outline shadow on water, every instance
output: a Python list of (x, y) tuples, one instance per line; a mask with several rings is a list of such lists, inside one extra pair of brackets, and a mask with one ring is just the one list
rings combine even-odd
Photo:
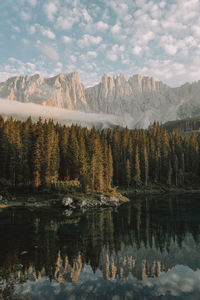
[(0, 238), (1, 242), (0, 251), (0, 299), (154, 299), (199, 299), (200, 284), (200, 195), (185, 195), (183, 196), (170, 196), (138, 198), (116, 209), (93, 210), (83, 213), (77, 213), (65, 218), (59, 209), (54, 210), (18, 208), (10, 208), (0, 212)]

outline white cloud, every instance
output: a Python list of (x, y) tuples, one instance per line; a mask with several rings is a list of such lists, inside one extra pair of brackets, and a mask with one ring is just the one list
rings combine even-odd
[(29, 21), (31, 19), (31, 15), (27, 12), (26, 11), (22, 11), (21, 14), (21, 19), (24, 21)]
[(21, 31), (21, 29), (17, 26), (12, 26), (12, 28), (15, 32), (20, 33)]
[(102, 31), (103, 31), (107, 30), (109, 26), (108, 25), (108, 24), (102, 21), (100, 21), (96, 23), (97, 30)]
[(97, 52), (95, 51), (88, 51), (87, 55), (88, 53), (88, 56), (95, 58), (97, 57)]
[(176, 46), (168, 44), (166, 44), (165, 43), (164, 48), (167, 54), (171, 55), (175, 55), (176, 54), (178, 49), (177, 48)]
[(58, 27), (56, 28), (59, 28), (63, 30), (70, 30), (72, 28), (74, 21), (72, 18), (67, 18), (60, 16), (59, 16), (57, 20), (56, 26)]
[[(105, 0), (103, 2), (107, 5), (105, 6), (109, 6), (113, 12), (114, 12), (118, 20), (119, 20), (123, 21), (124, 17), (128, 12), (129, 6), (133, 6), (134, 5), (130, 2), (132, 1), (116, 1), (110, 0), (109, 2)], [(129, 2), (130, 3), (125, 3), (125, 2)]]
[(183, 62), (182, 63), (174, 61), (170, 57), (164, 60), (158, 59), (148, 59), (144, 60), (143, 67), (137, 67), (134, 62), (130, 66), (130, 70), (129, 74), (140, 74), (146, 76), (153, 76), (156, 80), (160, 80), (168, 84), (173, 87), (182, 85), (186, 82), (196, 81), (200, 79), (200, 71), (199, 67), (200, 61), (200, 50), (198, 54), (198, 51), (187, 63)]
[(139, 46), (135, 46), (133, 49), (133, 53), (134, 55), (138, 55), (142, 52), (142, 48)]
[(53, 60), (59, 60), (59, 56), (55, 47), (51, 45), (44, 43), (39, 42), (41, 41), (37, 41), (37, 46), (40, 50), (43, 53), (48, 57)]
[(185, 44), (183, 40), (181, 41), (177, 41), (179, 40), (174, 39), (172, 35), (167, 35), (169, 36), (162, 36), (160, 40), (162, 46), (167, 54), (171, 55), (175, 55), (177, 53), (178, 49), (178, 43), (180, 48), (181, 46), (182, 48), (186, 45)]
[(15, 75), (17, 76), (27, 74), (31, 74), (35, 72), (36, 68), (36, 64), (35, 64), (31, 62), (23, 62), (20, 60), (13, 57), (10, 57), (8, 61), (9, 61), (9, 64), (5, 65), (4, 68), (4, 72), (0, 72), (0, 80), (5, 80), (10, 77)]
[(59, 74), (57, 73), (62, 73), (63, 65), (61, 62), (57, 62), (56, 67), (54, 70), (54, 73)]
[(22, 75), (32, 75), (36, 73), (40, 74), (47, 77), (52, 75), (51, 71), (50, 71), (46, 69), (46, 64), (44, 64), (44, 60), (38, 60), (34, 59), (31, 61), (25, 62), (13, 57), (10, 57), (8, 60), (8, 64), (4, 66), (1, 66), (0, 64), (0, 81), (3, 80), (1, 81), (5, 80), (10, 77)]
[(42, 26), (39, 26), (40, 30), (41, 30), (41, 34), (44, 36), (48, 37), (50, 39), (55, 39), (55, 35), (50, 29), (46, 29)]
[(120, 45), (116, 44), (112, 46), (112, 50), (114, 53), (123, 52), (125, 50), (125, 46), (124, 45)]
[(73, 64), (69, 64), (65, 66), (67, 67), (65, 68), (67, 71), (67, 73), (74, 72), (76, 70), (76, 66)]
[(37, 30), (44, 36), (48, 37), (48, 38), (53, 40), (53, 38), (54, 40), (56, 36), (55, 35), (51, 30), (47, 28), (47, 29), (42, 26), (43, 25), (37, 24), (33, 24), (35, 25), (31, 25), (28, 29), (28, 31), (30, 34), (34, 34), (36, 31)]
[(108, 21), (110, 19), (108, 9), (106, 8), (103, 12), (101, 18), (103, 21)]
[(121, 28), (119, 24), (115, 24), (111, 29), (111, 32), (114, 34), (118, 34), (120, 32)]
[(82, 12), (83, 14), (84, 20), (88, 23), (92, 23), (93, 19), (92, 18), (89, 14), (87, 10), (84, 8)]
[(22, 40), (21, 40), (24, 45), (28, 45), (29, 43), (29, 41), (28, 40), (23, 38)]
[[(161, 79), (169, 83), (177, 84), (197, 79), (200, 73), (197, 67), (200, 63), (200, 0), (177, 0), (171, 1), (161, 0), (157, 1), (139, 0), (109, 0), (101, 0), (102, 5), (93, 2), (88, 5), (85, 1), (77, 0), (48, 0), (44, 1), (38, 0), (17, 0), (15, 7), (11, 8), (15, 14), (16, 18), (9, 21), (12, 43), (27, 44), (26, 35), (21, 37), (17, 34), (26, 30), (28, 34), (35, 34), (34, 38), (41, 39), (53, 41), (58, 37), (57, 44), (46, 43), (51, 46), (50, 54), (45, 56), (57, 58), (52, 69), (57, 68), (58, 54), (59, 47), (66, 46), (60, 59), (67, 60), (74, 70), (81, 68), (76, 62), (81, 60), (86, 70), (95, 66), (91, 64), (91, 60), (101, 72), (120, 71), (131, 74), (142, 72), (149, 75), (156, 75), (157, 79)], [(35, 14), (35, 6), (42, 3), (44, 17)], [(26, 27), (21, 27), (21, 20), (17, 20), (17, 17), (27, 22)], [(37, 54), (31, 48), (29, 53), (37, 58)], [(6, 35), (2, 31), (1, 38), (6, 40)], [(150, 64), (153, 60), (155, 68)], [(49, 20), (53, 23), (48, 25)], [(165, 70), (165, 77), (162, 70)], [(33, 23), (41, 24), (39, 26)], [(77, 45), (79, 53), (77, 54)]]
[(106, 57), (111, 61), (117, 61), (119, 58), (120, 56), (124, 61), (124, 56), (125, 58), (124, 54), (123, 54), (125, 50), (125, 46), (124, 45), (114, 44), (111, 49), (112, 50), (107, 51)]
[(21, 63), (19, 60), (13, 57), (11, 57), (7, 60), (9, 60), (9, 62), (14, 63), (19, 63), (20, 62)]
[(36, 30), (36, 29), (34, 25), (31, 25), (28, 30), (30, 34), (35, 34)]
[(151, 31), (148, 32), (141, 37), (141, 39), (143, 43), (143, 44), (147, 44), (149, 41), (154, 39), (155, 37), (155, 33)]
[(82, 39), (78, 41), (78, 45), (83, 48), (84, 47), (89, 47), (91, 45), (98, 45), (102, 40), (103, 39), (99, 36), (93, 36), (88, 34), (84, 34), (86, 35), (83, 35)]
[(80, 70), (79, 73), (80, 78), (81, 82), (84, 82), (84, 86), (87, 87), (89, 87), (94, 86), (94, 85), (99, 83), (99, 74), (95, 71), (86, 72), (85, 70)]
[(121, 54), (121, 58), (122, 64), (130, 65), (130, 60), (128, 56), (123, 54)]
[(36, 68), (36, 65), (32, 63), (28, 62), (27, 64), (26, 62), (26, 66), (32, 70), (33, 72)]
[(163, 8), (166, 6), (166, 2), (165, 1), (161, 1), (159, 4), (160, 7)]
[(72, 42), (72, 38), (68, 36), (63, 36), (62, 39), (65, 44), (68, 44)]
[(33, 7), (37, 5), (37, 0), (28, 0), (31, 6), (33, 6)]
[(75, 63), (77, 61), (77, 57), (73, 55), (71, 55), (70, 58), (71, 62)]
[(44, 10), (47, 17), (50, 21), (53, 21), (54, 19), (54, 17), (58, 9), (57, 5), (55, 4), (57, 3), (51, 2), (48, 3), (44, 5)]
[(200, 24), (196, 25), (193, 25), (191, 28), (192, 32), (195, 36), (200, 37)]
[(98, 48), (98, 51), (103, 51), (104, 52), (106, 50), (107, 46), (107, 44), (103, 43), (102, 42)]
[(108, 51), (107, 54), (107, 58), (112, 61), (117, 61), (118, 57), (117, 54), (113, 53), (112, 51)]

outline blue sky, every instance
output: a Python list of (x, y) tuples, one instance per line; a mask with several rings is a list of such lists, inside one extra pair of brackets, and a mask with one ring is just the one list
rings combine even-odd
[(200, 0), (154, 0), (150, 1), (146, 0), (54, 0), (0, 0), (0, 82), (15, 75), (28, 75), (39, 73), (47, 78), (60, 73), (78, 72), (81, 80), (85, 86), (90, 86), (100, 81), (101, 77), (105, 73), (116, 75), (123, 72), (128, 76), (135, 74), (140, 74), (154, 77), (172, 86), (177, 86), (188, 81), (200, 80)]

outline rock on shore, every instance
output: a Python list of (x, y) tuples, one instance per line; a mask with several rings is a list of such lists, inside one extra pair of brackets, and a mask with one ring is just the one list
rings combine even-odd
[(67, 197), (67, 196), (62, 199), (62, 206), (64, 206), (68, 211), (68, 212), (72, 211), (76, 209), (84, 209), (95, 208), (112, 207), (116, 207), (124, 203), (129, 201), (129, 199), (119, 194), (119, 196), (109, 196), (101, 195), (96, 199), (90, 200), (80, 199), (69, 197)]

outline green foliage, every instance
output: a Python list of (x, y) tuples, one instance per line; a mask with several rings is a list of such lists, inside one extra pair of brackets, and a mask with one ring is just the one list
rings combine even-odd
[(61, 192), (75, 192), (80, 190), (81, 186), (80, 181), (76, 180), (71, 180), (67, 181), (58, 181), (57, 184), (57, 189)]
[(6, 189), (11, 187), (11, 181), (7, 179), (2, 177), (1, 179), (0, 177), (0, 188), (2, 189)]

